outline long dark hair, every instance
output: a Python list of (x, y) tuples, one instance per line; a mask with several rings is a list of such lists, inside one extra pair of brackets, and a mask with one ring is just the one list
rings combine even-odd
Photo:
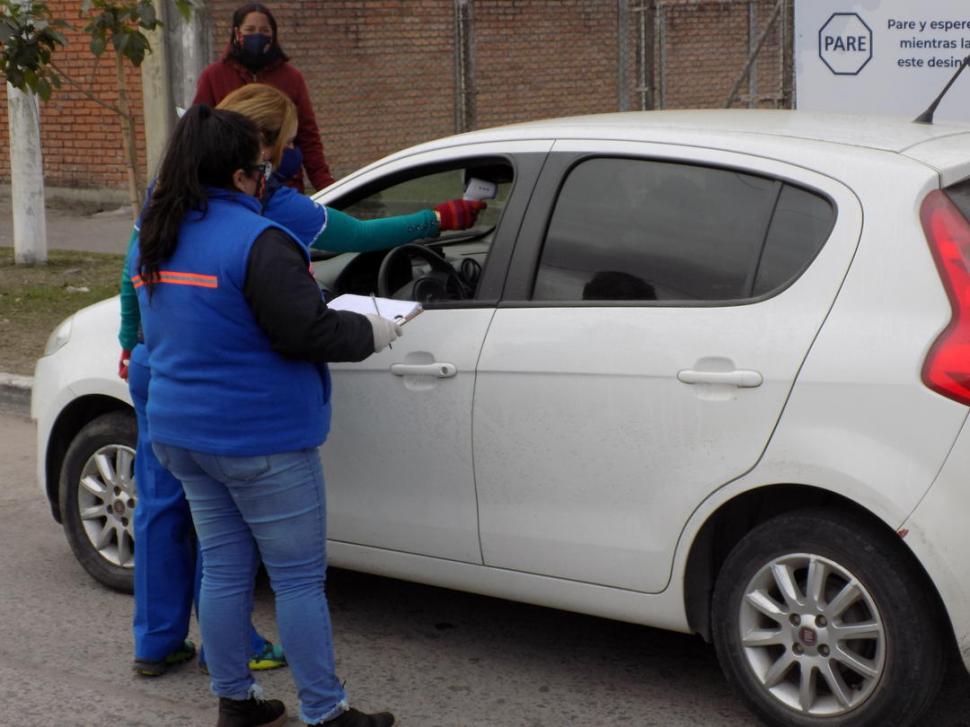
[(139, 273), (151, 294), (162, 263), (172, 257), (178, 243), (178, 231), (186, 215), (193, 211), (204, 214), (207, 208), (207, 187), (234, 189), (233, 176), (237, 170), (253, 171), (261, 151), (259, 131), (253, 122), (238, 113), (213, 109), (204, 105), (196, 105), (187, 110), (176, 126), (162, 159), (152, 195), (143, 214), (139, 235)]
[(254, 12), (262, 13), (268, 17), (272, 31), (272, 43), (267, 53), (267, 60), (272, 60), (277, 58), (287, 62), (289, 58), (280, 45), (278, 38), (278, 27), (275, 17), (266, 6), (260, 3), (248, 3), (238, 8), (233, 14), (230, 32), (230, 54), (238, 60), (242, 60), (242, 50), (236, 39), (236, 30), (240, 28), (248, 14)]

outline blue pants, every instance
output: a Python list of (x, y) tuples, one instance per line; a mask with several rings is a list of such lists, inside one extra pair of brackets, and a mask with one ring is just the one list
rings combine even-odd
[[(135, 659), (158, 661), (181, 647), (188, 633), (193, 600), (197, 600), (203, 565), (197, 553), (190, 511), (180, 482), (159, 463), (152, 449), (148, 433), (146, 410), (150, 372), (147, 363), (147, 350), (140, 344), (133, 351), (129, 369), (129, 387), (137, 417), (138, 435), (135, 463), (137, 502), (134, 517), (135, 563), (134, 577), (135, 597), (133, 627)], [(267, 642), (250, 626), (250, 653), (260, 653)]]
[(326, 517), (323, 475), (317, 448), (266, 456), (234, 457), (197, 452), (156, 442), (153, 446), (160, 461), (183, 482), (204, 556), (203, 577), (199, 609), (201, 630), (206, 643), (213, 692), (222, 698), (245, 699), (258, 691), (247, 665), (248, 629), (254, 575), (260, 556), (266, 567), (274, 591), (280, 637), (298, 689), (301, 719), (310, 724), (332, 718), (347, 709), (346, 696), (335, 674), (330, 617), (325, 591), (326, 557)]

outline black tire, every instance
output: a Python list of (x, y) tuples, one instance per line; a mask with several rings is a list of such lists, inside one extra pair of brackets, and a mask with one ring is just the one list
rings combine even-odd
[[(83, 427), (71, 442), (66, 453), (59, 480), (59, 499), (65, 533), (75, 557), (90, 575), (103, 584), (113, 589), (129, 593), (133, 592), (133, 571), (134, 543), (131, 537), (133, 509), (136, 503), (133, 470), (122, 473), (120, 493), (110, 487), (106, 488), (103, 501), (81, 485), (82, 475), (87, 467), (96, 484), (104, 485), (104, 478), (97, 472), (91, 473), (96, 453), (106, 454), (113, 469), (128, 469), (128, 455), (119, 453), (129, 453), (132, 466), (137, 439), (137, 428), (133, 412), (112, 412), (100, 416)], [(103, 549), (99, 550), (94, 541), (98, 530), (112, 531)], [(94, 510), (96, 506), (104, 510), (104, 516), (82, 519), (81, 510)], [(120, 534), (123, 543), (119, 544), (119, 531), (122, 526), (129, 532)], [(113, 508), (109, 514), (108, 505)]]
[[(906, 727), (913, 724), (935, 697), (945, 668), (943, 614), (931, 586), (903, 545), (894, 536), (868, 522), (837, 511), (819, 508), (783, 514), (753, 529), (731, 551), (718, 576), (712, 603), (713, 638), (722, 668), (736, 693), (759, 718), (772, 727)], [(882, 632), (861, 625), (869, 634), (860, 640), (838, 639), (836, 629), (854, 623), (881, 623)], [(862, 587), (861, 596), (839, 616), (838, 592), (856, 592), (846, 576), (853, 576)], [(874, 671), (852, 670), (835, 653), (862, 656)], [(764, 615), (761, 593), (770, 593), (776, 604), (784, 606), (774, 619)], [(821, 584), (823, 596), (816, 601), (808, 594), (809, 563)], [(767, 687), (773, 667), (791, 659), (795, 661), (775, 686)], [(777, 586), (779, 580), (796, 584), (796, 607), (788, 603)], [(743, 647), (741, 633), (785, 640), (777, 644), (751, 643)], [(763, 569), (774, 562), (782, 566), (778, 576)], [(834, 679), (816, 667), (820, 664), (836, 673)], [(804, 689), (806, 709), (799, 691), (805, 673)], [(850, 699), (838, 703), (838, 690)], [(827, 715), (819, 712), (829, 706), (835, 710)]]

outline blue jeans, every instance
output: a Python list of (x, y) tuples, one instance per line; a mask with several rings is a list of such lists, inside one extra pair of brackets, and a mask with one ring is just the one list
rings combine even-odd
[[(134, 532), (135, 548), (133, 633), (135, 658), (158, 662), (181, 647), (188, 633), (193, 599), (197, 602), (202, 570), (196, 547), (190, 512), (181, 483), (159, 463), (152, 449), (148, 431), (146, 411), (150, 374), (145, 346), (139, 344), (132, 353), (128, 380), (138, 426), (135, 466), (135, 479), (137, 487), (137, 506), (134, 513)], [(250, 637), (250, 653), (260, 654), (268, 642), (252, 627)]]
[(260, 556), (266, 567), (275, 596), (280, 637), (298, 689), (301, 719), (310, 724), (334, 717), (347, 708), (346, 696), (335, 674), (330, 616), (325, 591), (326, 557), (326, 515), (323, 473), (317, 448), (265, 456), (239, 457), (201, 453), (155, 442), (153, 447), (161, 463), (180, 479), (187, 495), (203, 555), (203, 575), (200, 604), (200, 622), (214, 694), (231, 699), (245, 699), (259, 691), (247, 666), (249, 617), (252, 609), (253, 580)]

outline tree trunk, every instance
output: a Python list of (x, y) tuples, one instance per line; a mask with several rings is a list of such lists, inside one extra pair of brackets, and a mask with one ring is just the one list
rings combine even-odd
[(129, 199), (132, 206), (133, 219), (136, 221), (141, 211), (144, 194), (144, 184), (139, 170), (134, 121), (127, 95), (123, 58), (120, 52), (115, 51), (115, 61), (118, 90), (119, 108), (121, 112), (120, 118), (122, 127), (124, 154), (127, 168)]
[(18, 141), (9, 145), (11, 164), (11, 194), (15, 264), (42, 264), (47, 262), (47, 248), (44, 182), (37, 99), (33, 93), (16, 89), (8, 83), (7, 92), (9, 138)]

